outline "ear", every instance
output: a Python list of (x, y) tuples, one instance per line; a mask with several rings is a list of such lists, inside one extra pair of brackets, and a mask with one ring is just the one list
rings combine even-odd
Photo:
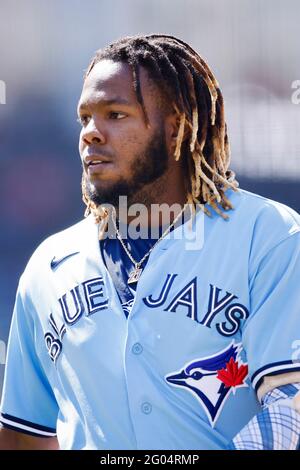
[[(179, 112), (174, 111), (167, 115), (165, 121), (165, 127), (167, 143), (168, 145), (171, 149), (172, 153), (174, 153), (176, 146), (178, 133), (180, 125), (180, 117), (178, 113)], [(185, 123), (183, 141), (181, 142), (184, 142), (190, 138), (191, 132), (189, 127), (187, 123)]]

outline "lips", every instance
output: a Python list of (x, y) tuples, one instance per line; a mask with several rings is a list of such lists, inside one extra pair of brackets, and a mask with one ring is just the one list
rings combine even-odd
[(84, 156), (84, 161), (87, 167), (94, 166), (101, 164), (105, 164), (110, 163), (112, 162), (106, 157), (99, 155), (94, 154), (96, 155), (89, 155), (85, 157)]
[(98, 160), (89, 162), (88, 166), (93, 166), (101, 163), (105, 163), (102, 161), (96, 161)]
[(86, 171), (90, 178), (97, 178), (101, 177), (106, 178), (110, 177), (110, 170), (113, 170), (113, 162), (106, 157), (96, 154), (91, 155), (87, 155), (84, 159), (84, 163), (86, 168)]

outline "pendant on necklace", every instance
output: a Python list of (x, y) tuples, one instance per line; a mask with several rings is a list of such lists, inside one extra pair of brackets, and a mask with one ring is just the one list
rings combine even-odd
[(136, 266), (130, 274), (127, 283), (129, 284), (138, 282), (139, 279), (141, 275), (142, 271), (142, 269)]

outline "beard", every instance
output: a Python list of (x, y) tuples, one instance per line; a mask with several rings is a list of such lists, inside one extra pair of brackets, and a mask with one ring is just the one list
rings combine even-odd
[[(131, 177), (127, 179), (121, 178), (108, 188), (95, 187), (89, 180), (85, 172), (84, 174), (85, 184), (87, 195), (91, 201), (95, 203), (96, 206), (108, 204), (117, 208), (119, 204), (119, 196), (127, 196), (129, 205), (135, 202), (146, 202), (138, 199), (138, 194), (145, 186), (154, 182), (164, 175), (168, 168), (168, 152), (166, 142), (165, 132), (163, 128), (155, 133), (142, 154), (136, 155), (135, 161), (131, 164), (130, 171)], [(144, 200), (145, 195), (141, 195)]]

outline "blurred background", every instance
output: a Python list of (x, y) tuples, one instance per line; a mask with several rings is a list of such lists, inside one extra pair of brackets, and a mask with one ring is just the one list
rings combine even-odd
[(300, 211), (299, 183), (300, 179), (300, 57), (299, 28), (300, 0), (40, 0), (0, 0), (0, 225), (0, 393), (3, 379), (5, 348), (18, 280), (31, 253), (45, 237), (82, 219), (84, 210), (80, 190), (81, 168), (77, 145), (80, 127), (76, 120), (76, 106), (81, 90), (83, 73), (96, 50), (122, 36), (140, 33), (162, 32), (177, 36), (190, 44), (205, 58), (217, 77), (224, 95), (232, 157), (232, 168), (236, 171), (241, 187), (282, 202)]

